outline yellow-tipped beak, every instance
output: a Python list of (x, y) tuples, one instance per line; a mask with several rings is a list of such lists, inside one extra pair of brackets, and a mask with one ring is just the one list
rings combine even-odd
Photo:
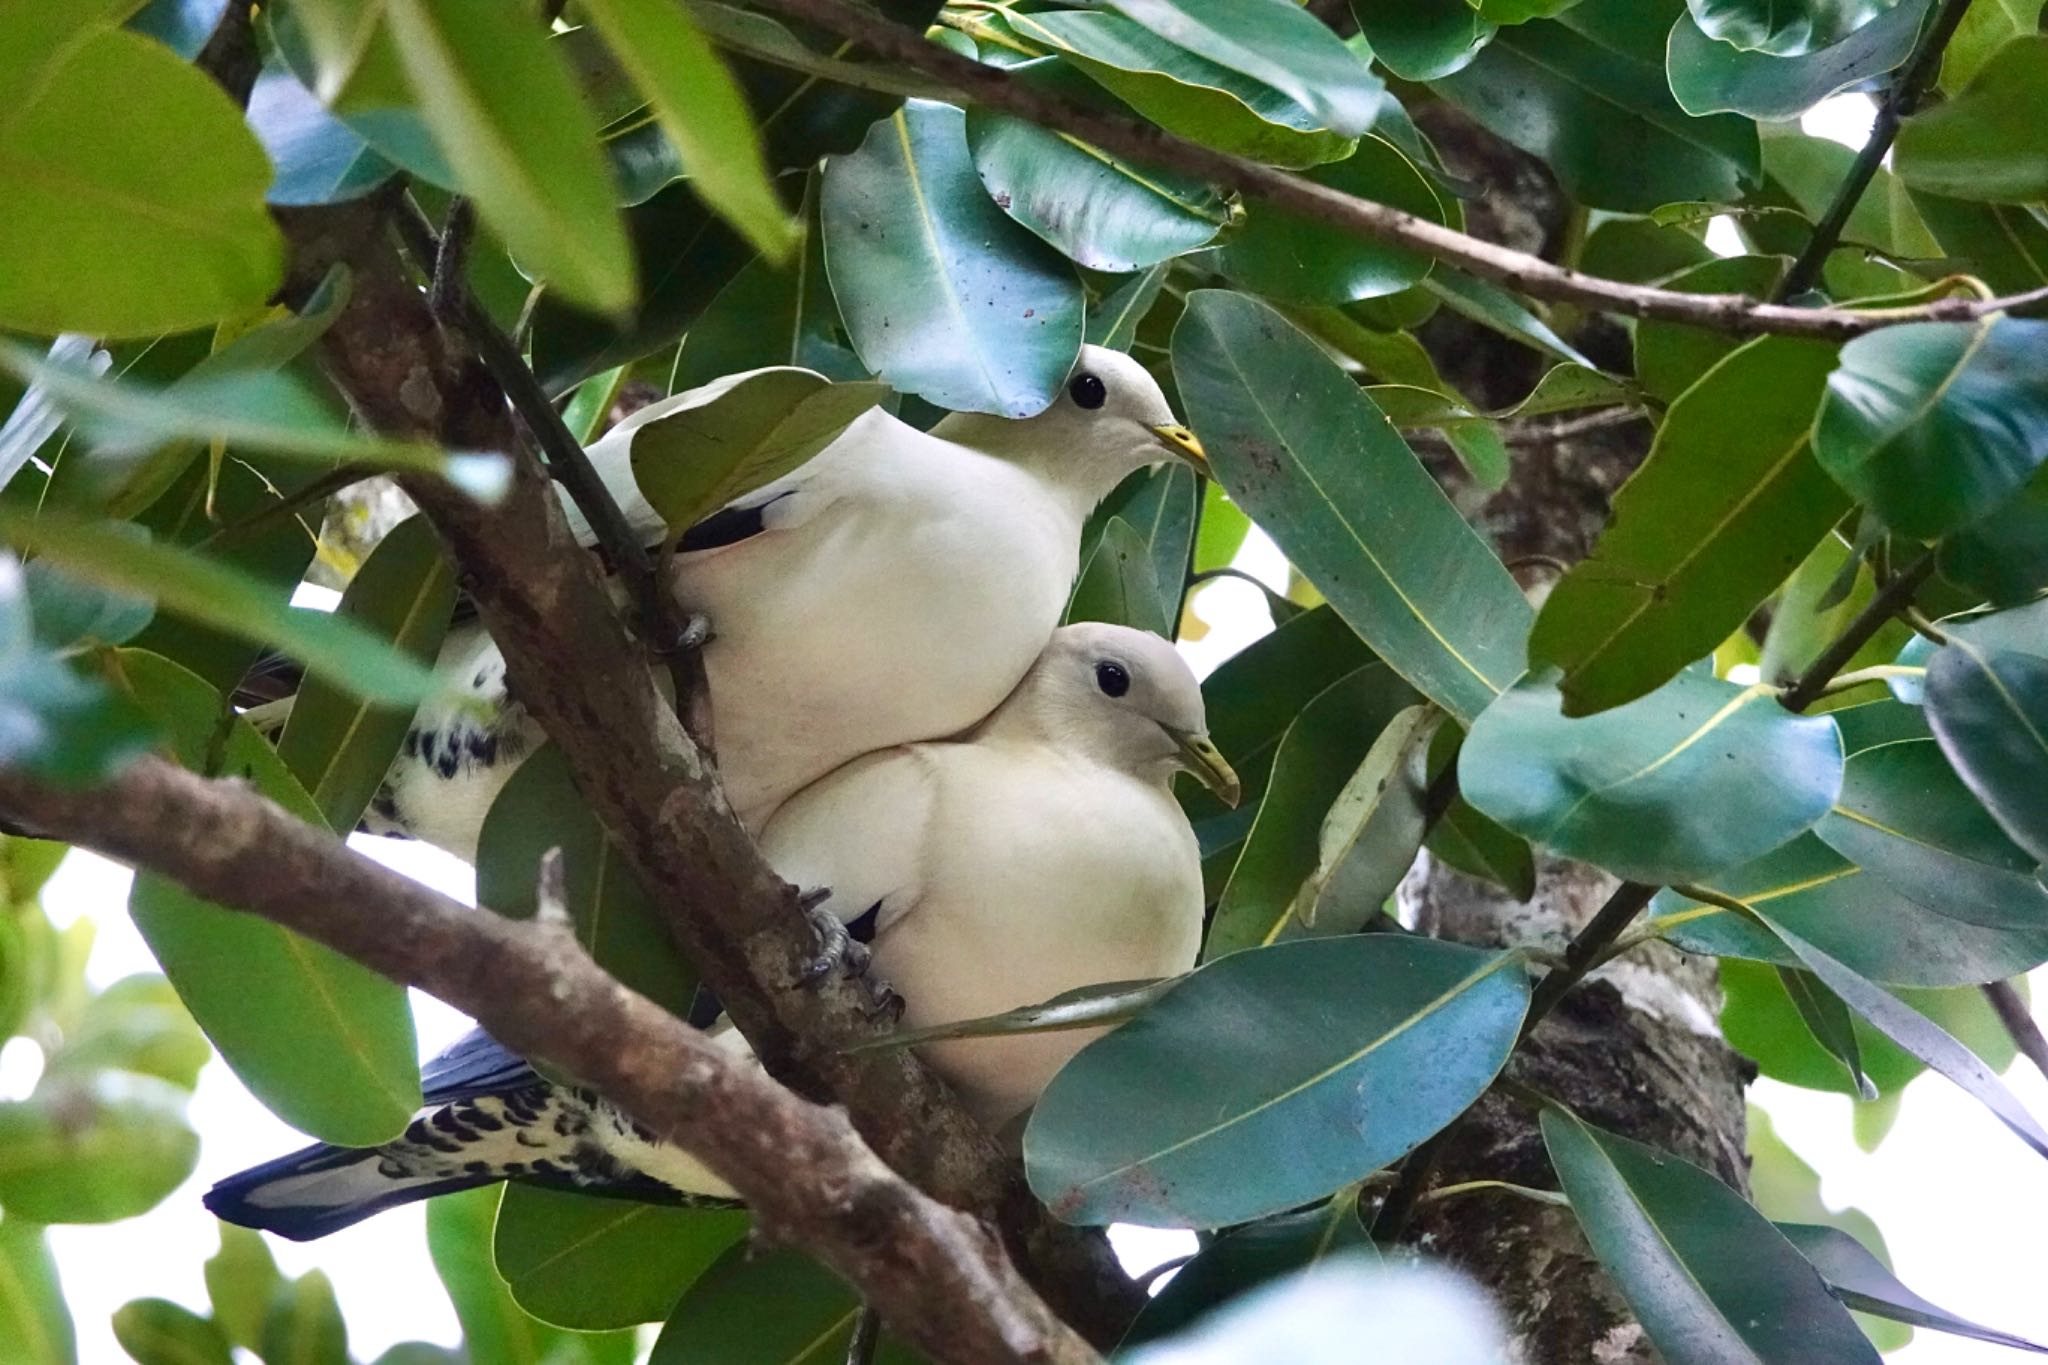
[(1235, 809), (1241, 797), (1241, 785), (1238, 776), (1206, 734), (1175, 731), (1170, 730), (1178, 746), (1183, 767), (1196, 777), (1198, 781), (1228, 807)]
[(1171, 452), (1205, 475), (1210, 473), (1209, 464), (1202, 443), (1189, 428), (1179, 425), (1169, 424), (1152, 427), (1152, 431)]

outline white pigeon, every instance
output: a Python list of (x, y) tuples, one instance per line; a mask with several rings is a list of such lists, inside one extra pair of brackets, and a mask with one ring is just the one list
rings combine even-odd
[[(791, 474), (740, 498), (687, 532), (674, 561), (674, 592), (685, 609), (707, 615), (713, 636), (705, 650), (720, 778), (741, 822), (757, 832), (788, 795), (859, 754), (894, 745), (956, 734), (991, 712), (1023, 675), (1057, 623), (1078, 568), (1080, 530), (1091, 509), (1128, 474), (1174, 456), (1203, 467), (1201, 449), (1142, 366), (1121, 353), (1088, 345), (1054, 405), (1030, 420), (955, 413), (923, 433), (878, 408), (863, 415), (825, 450)], [(542, 735), (506, 691), (503, 661), (478, 625), (451, 631), (437, 663), (458, 692), (423, 710), (364, 823), (371, 831), (407, 833), (471, 859), (491, 800)], [(632, 433), (693, 399), (683, 394), (637, 412), (589, 448), (594, 465), (637, 529), (657, 541), (665, 530), (632, 481)], [(572, 509), (571, 522), (587, 544), (588, 529)]]
[[(795, 795), (760, 836), (770, 863), (787, 879), (830, 889), (827, 907), (844, 922), (869, 921), (873, 970), (903, 995), (909, 1028), (981, 1018), (1095, 984), (1177, 975), (1194, 965), (1202, 930), (1203, 893), (1197, 840), (1169, 789), (1173, 772), (1187, 770), (1233, 805), (1238, 781), (1207, 736), (1199, 684), (1164, 639), (1117, 625), (1085, 624), (1059, 629), (1014, 693), (967, 737), (905, 745), (860, 757)], [(730, 1198), (733, 1191), (678, 1148), (658, 1141), (595, 1094), (553, 1086), (479, 1033), (427, 1067), (427, 1106), (400, 1140), (372, 1150), (316, 1146), (223, 1180), (206, 1198), (220, 1217), (303, 1239), (321, 1235), (391, 1205), (509, 1178), (643, 1198)], [(1102, 1029), (943, 1040), (919, 1049), (984, 1124), (998, 1131), (1015, 1122), (1074, 1053)], [(720, 1040), (737, 1051), (745, 1042), (730, 1030)]]

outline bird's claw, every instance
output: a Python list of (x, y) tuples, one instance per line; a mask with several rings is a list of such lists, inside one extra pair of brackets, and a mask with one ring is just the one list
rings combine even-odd
[(699, 650), (711, 640), (713, 634), (710, 618), (702, 612), (690, 612), (682, 621), (673, 640), (665, 653), (674, 654), (684, 654)]
[(825, 906), (831, 896), (828, 888), (810, 888), (799, 894), (799, 908), (818, 941), (819, 951), (798, 975), (801, 986), (815, 990), (837, 970), (840, 975), (858, 982), (867, 998), (863, 1011), (873, 1018), (901, 1019), (905, 1001), (889, 985), (872, 975), (872, 954), (868, 946), (853, 939), (846, 925)]

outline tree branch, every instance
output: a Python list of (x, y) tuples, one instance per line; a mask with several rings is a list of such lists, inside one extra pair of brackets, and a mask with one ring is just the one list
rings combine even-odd
[(2017, 1048), (2044, 1077), (2048, 1077), (2048, 1039), (2033, 1019), (2026, 1002), (2010, 982), (1999, 981), (1986, 984), (1981, 989)]
[(1139, 1301), (1100, 1235), (1059, 1225), (1033, 1199), (1016, 1164), (908, 1052), (848, 1054), (843, 1044), (878, 1032), (853, 984), (835, 978), (810, 991), (795, 986), (814, 953), (792, 887), (773, 873), (731, 813), (706, 756), (687, 734), (650, 674), (645, 654), (625, 628), (591, 557), (574, 542), (543, 470), (517, 437), (502, 392), (481, 363), (436, 323), (385, 237), (379, 206), (361, 203), (278, 213), (293, 248), (288, 294), (309, 291), (336, 260), (349, 262), (355, 283), (349, 303), (322, 340), (322, 360), (371, 428), (460, 448), (506, 450), (515, 458), (512, 488), (488, 509), (431, 477), (400, 481), (445, 540), (487, 627), (506, 658), (511, 690), (560, 748), (580, 789), (686, 953), (773, 1074), (812, 1098), (837, 1097), (877, 1154), (937, 1197), (996, 1222), (1062, 1316), (1099, 1340), (1114, 1340)]
[(556, 917), (524, 922), (479, 912), (351, 852), (335, 838), (300, 821), (238, 781), (204, 779), (157, 757), (144, 757), (97, 790), (61, 790), (0, 770), (0, 813), (48, 836), (89, 847), (165, 875), (201, 897), (256, 914), (310, 937), (397, 981), (429, 992), (471, 1016), (509, 1048), (559, 1067), (595, 1087), (654, 1132), (687, 1148), (742, 1194), (769, 1235), (801, 1245), (857, 1286), (899, 1333), (937, 1361), (1094, 1363), (1099, 1358), (1021, 1281), (995, 1237), (971, 1216), (945, 1207), (895, 1175), (864, 1143), (840, 1109), (807, 1102), (602, 971)]
[(1153, 126), (1086, 108), (1032, 88), (1004, 72), (925, 41), (921, 33), (839, 0), (760, 0), (762, 7), (821, 28), (946, 84), (984, 107), (1067, 133), (1110, 153), (1204, 179), (1373, 241), (1411, 249), (1529, 296), (1640, 318), (1669, 320), (1739, 335), (1767, 333), (1841, 340), (1904, 321), (1968, 321), (1996, 312), (2034, 311), (2048, 306), (2048, 286), (2003, 299), (1953, 298), (1909, 308), (1879, 309), (1797, 308), (1742, 296), (1683, 293), (1594, 277), (1442, 226), (1381, 204), (1351, 196), (1290, 173), (1205, 147)]

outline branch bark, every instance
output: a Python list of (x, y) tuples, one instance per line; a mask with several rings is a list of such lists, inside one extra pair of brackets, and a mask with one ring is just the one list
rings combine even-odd
[(1843, 340), (1888, 325), (1913, 321), (1968, 321), (1996, 312), (2026, 312), (2048, 307), (2048, 286), (2002, 299), (1952, 298), (1908, 308), (1860, 310), (1792, 307), (1742, 296), (1681, 293), (1590, 276), (1252, 161), (1208, 148), (1148, 124), (1098, 112), (1036, 90), (1003, 72), (926, 41), (921, 34), (840, 0), (761, 0), (762, 7), (813, 25), (947, 85), (972, 102), (1076, 137), (1113, 154), (1192, 175), (1365, 238), (1414, 250), (1528, 296), (1636, 317), (1670, 320), (1739, 335), (1770, 333)]
[(463, 1010), (511, 1049), (555, 1065), (595, 1087), (650, 1129), (688, 1149), (745, 1196), (766, 1234), (801, 1245), (858, 1287), (894, 1329), (935, 1360), (981, 1365), (1024, 1361), (1083, 1365), (1100, 1359), (1020, 1278), (995, 1235), (975, 1218), (940, 1204), (893, 1173), (862, 1140), (841, 1109), (806, 1101), (602, 971), (558, 920), (516, 921), (468, 907), (369, 861), (235, 781), (204, 779), (159, 758), (146, 756), (99, 789), (70, 792), (0, 771), (0, 814), (38, 832), (148, 867), (207, 899), (264, 916)]
[(834, 979), (811, 991), (795, 987), (813, 952), (792, 888), (773, 873), (730, 812), (711, 766), (655, 685), (645, 647), (629, 633), (593, 563), (571, 537), (546, 476), (513, 427), (502, 391), (461, 340), (438, 326), (384, 234), (379, 206), (363, 203), (278, 213), (293, 248), (287, 295), (306, 293), (336, 260), (349, 263), (355, 285), (348, 306), (322, 339), (322, 361), (370, 427), (382, 432), (431, 439), (450, 447), (512, 451), (516, 475), (505, 499), (486, 509), (431, 477), (400, 481), (445, 540), (488, 629), (505, 654), (512, 691), (562, 750), (581, 791), (668, 922), (671, 932), (773, 1074), (812, 1098), (838, 1098), (880, 1157), (940, 1199), (998, 1223), (1060, 1314), (1099, 1340), (1114, 1340), (1140, 1300), (1100, 1236), (1054, 1223), (1029, 1193), (1018, 1167), (936, 1079), (906, 1052), (848, 1055), (843, 1044), (878, 1031), (854, 985)]

